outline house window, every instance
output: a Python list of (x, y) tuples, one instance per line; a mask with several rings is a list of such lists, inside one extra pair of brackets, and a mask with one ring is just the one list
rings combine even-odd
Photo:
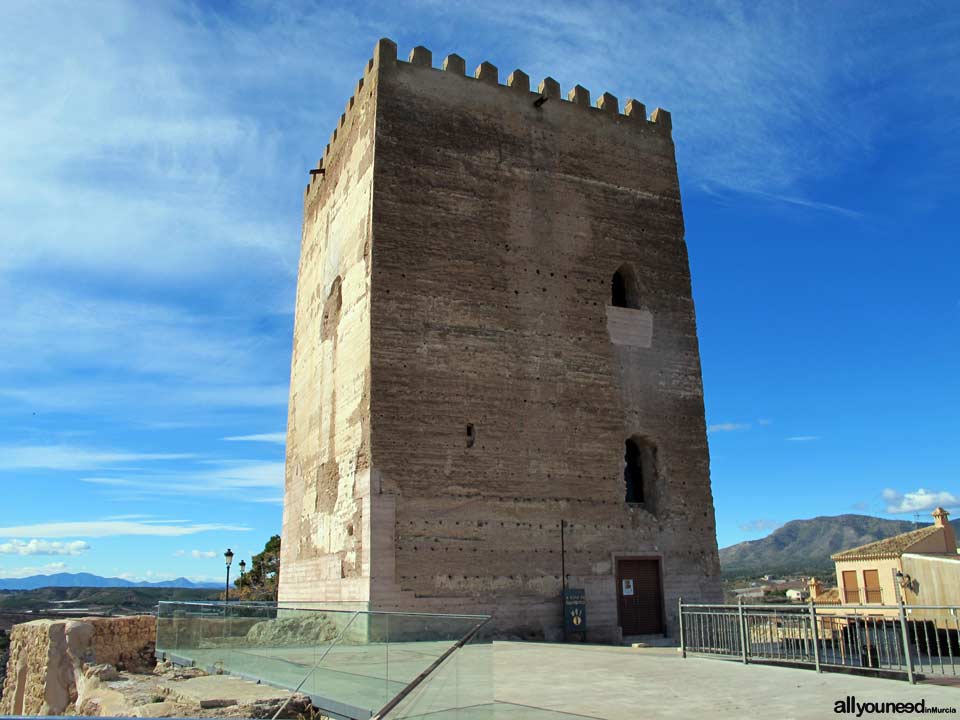
[(615, 307), (640, 309), (640, 290), (636, 272), (630, 264), (625, 263), (614, 273), (611, 282), (611, 305)]
[(656, 446), (645, 438), (630, 438), (625, 441), (625, 463), (624, 467), (625, 501), (630, 504), (645, 504), (652, 510), (651, 502), (657, 478), (657, 469)]
[(864, 570), (863, 575), (865, 598), (867, 604), (882, 604), (882, 594), (881, 590), (878, 570)]
[(842, 571), (843, 597), (844, 604), (858, 604), (860, 601), (859, 589), (856, 571)]

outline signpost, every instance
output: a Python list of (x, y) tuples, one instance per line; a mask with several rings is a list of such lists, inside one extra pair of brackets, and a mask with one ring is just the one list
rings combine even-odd
[(582, 642), (586, 642), (586, 614), (585, 589), (566, 588), (564, 592), (564, 629), (566, 641), (576, 640)]

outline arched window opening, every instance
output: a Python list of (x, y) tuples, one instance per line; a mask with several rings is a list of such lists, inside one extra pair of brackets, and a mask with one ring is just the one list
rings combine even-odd
[(639, 284), (635, 271), (630, 264), (625, 263), (613, 273), (611, 284), (611, 306), (632, 309), (641, 309), (641, 296)]
[(629, 504), (650, 504), (657, 480), (656, 445), (643, 438), (630, 438), (625, 441), (625, 460), (624, 471), (625, 493), (625, 502)]

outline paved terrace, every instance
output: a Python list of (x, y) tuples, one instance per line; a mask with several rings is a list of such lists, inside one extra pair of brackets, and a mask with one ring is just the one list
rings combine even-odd
[(754, 665), (697, 657), (682, 658), (676, 648), (630, 648), (519, 643), (496, 643), (494, 654), (496, 700), (609, 720), (634, 719), (641, 717), (674, 718), (812, 718), (845, 717), (834, 713), (834, 702), (853, 694), (861, 702), (915, 702), (925, 697), (928, 706), (946, 706), (960, 710), (960, 688), (926, 684), (911, 685), (904, 681), (781, 667)]
[[(927, 705), (955, 708), (960, 712), (960, 687), (928, 684), (910, 685), (906, 681), (774, 666), (754, 665), (697, 657), (682, 658), (675, 648), (640, 648), (512, 642), (497, 642), (491, 645), (466, 646), (418, 692), (418, 701), (401, 717), (448, 718), (520, 718), (561, 720), (571, 716), (615, 720), (642, 717), (673, 718), (739, 718), (750, 717), (809, 718), (835, 717), (834, 703), (852, 695), (862, 702), (915, 702), (925, 698)], [(390, 645), (390, 672), (384, 677), (384, 647), (336, 648), (303, 691), (335, 698), (357, 706), (380, 706), (440, 653), (445, 644), (401, 643)], [(286, 657), (283, 662), (261, 647), (248, 668), (236, 667), (239, 658), (233, 655), (230, 670), (271, 677), (275, 681), (292, 688), (314, 661), (314, 651), (301, 651), (304, 656), (294, 659), (290, 649), (273, 651)], [(430, 712), (431, 707), (461, 707), (455, 712)]]

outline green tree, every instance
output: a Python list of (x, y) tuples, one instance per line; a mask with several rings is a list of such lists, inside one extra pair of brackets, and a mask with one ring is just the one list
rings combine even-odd
[(234, 583), (240, 591), (240, 599), (251, 600), (277, 600), (280, 565), (280, 555), (281, 539), (279, 535), (274, 535), (267, 542), (262, 552), (252, 556), (250, 570), (243, 576), (241, 586), (241, 579), (237, 578)]

